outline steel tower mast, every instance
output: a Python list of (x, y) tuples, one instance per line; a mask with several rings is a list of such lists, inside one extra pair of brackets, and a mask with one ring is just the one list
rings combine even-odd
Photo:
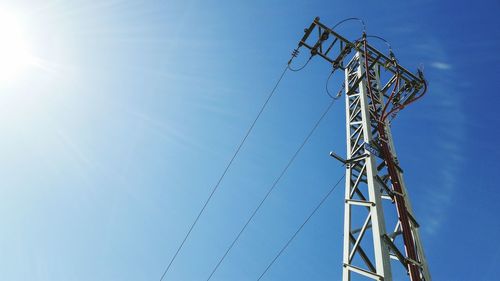
[(419, 234), (419, 225), (414, 216), (393, 142), (390, 126), (390, 121), (398, 112), (424, 95), (427, 87), (421, 71), (416, 75), (399, 65), (391, 50), (387, 56), (367, 43), (369, 37), (365, 34), (358, 40), (351, 42), (323, 24), (316, 18), (307, 29), (294, 54), (296, 57), (299, 48), (304, 47), (310, 50), (311, 57), (318, 56), (332, 64), (334, 71), (339, 69), (345, 72), (345, 82), (347, 155), (346, 160), (332, 152), (331, 155), (345, 164), (346, 170), (343, 256), (343, 281), (366, 280), (392, 281), (392, 264), (402, 265), (410, 281), (430, 281), (431, 279)]

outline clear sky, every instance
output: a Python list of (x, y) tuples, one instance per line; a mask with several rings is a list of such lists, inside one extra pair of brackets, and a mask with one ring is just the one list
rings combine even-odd
[[(0, 280), (17, 281), (98, 281), (159, 280), (163, 271), (290, 56), (304, 30), (317, 15), (330, 26), (347, 17), (363, 17), (369, 33), (382, 36), (390, 41), (401, 64), (414, 71), (422, 64), (430, 86), (427, 97), (403, 111), (394, 122), (393, 134), (417, 218), (434, 280), (499, 280), (500, 230), (497, 175), (500, 170), (498, 97), (500, 5), (499, 1), (276, 1), (272, 0), (236, 1), (143, 1), (109, 0), (35, 1), (0, 1), (0, 11), (20, 21), (32, 60), (12, 78), (0, 80)], [(331, 66), (317, 58), (302, 72), (288, 73), (172, 267), (165, 280), (205, 280), (219, 258), (330, 100), (323, 89)], [(331, 149), (345, 156), (344, 101), (336, 104), (211, 280), (256, 280), (270, 260), (344, 171), (328, 154)], [(262, 280), (339, 280), (341, 275), (343, 200), (343, 186), (339, 187), (310, 221)], [(352, 39), (361, 34), (359, 23), (350, 21), (338, 30)], [(333, 92), (340, 87), (340, 74), (330, 82)], [(14, 57), (3, 48), (0, 65)], [(386, 45), (374, 42), (382, 50)]]

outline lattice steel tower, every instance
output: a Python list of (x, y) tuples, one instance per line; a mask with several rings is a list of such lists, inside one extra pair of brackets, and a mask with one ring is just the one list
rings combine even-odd
[(427, 87), (421, 71), (414, 75), (399, 64), (391, 50), (387, 56), (367, 43), (367, 38), (372, 37), (365, 34), (359, 39), (351, 42), (323, 24), (316, 18), (310, 26), (305, 30), (305, 34), (299, 43), (299, 48), (304, 47), (310, 50), (311, 56), (319, 56), (332, 64), (334, 70), (339, 69), (345, 71), (345, 83), (347, 154), (346, 159), (332, 153), (331, 155), (345, 164), (346, 170), (343, 257), (343, 281), (364, 280), (368, 279), (389, 281), (393, 280), (393, 264), (401, 264), (410, 281), (431, 281), (419, 233), (419, 225), (414, 216), (403, 178), (403, 172), (399, 165), (391, 135), (390, 122), (399, 111), (423, 96)]

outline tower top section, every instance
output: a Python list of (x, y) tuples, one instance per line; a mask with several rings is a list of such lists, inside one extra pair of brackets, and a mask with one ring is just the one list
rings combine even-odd
[[(385, 99), (383, 103), (385, 111), (380, 117), (381, 121), (390, 116), (393, 117), (403, 108), (419, 99), (425, 94), (427, 87), (422, 71), (418, 70), (416, 74), (411, 72), (399, 64), (394, 54), (390, 48), (386, 54), (385, 54), (366, 42), (368, 38), (372, 37), (381, 39), (380, 37), (367, 35), (364, 31), (361, 37), (354, 41), (351, 41), (342, 36), (321, 22), (317, 16), (309, 27), (304, 30), (305, 33), (299, 42), (297, 48), (294, 52), (295, 57), (298, 53), (298, 50), (303, 47), (309, 49), (311, 58), (317, 55), (331, 64), (334, 70), (339, 69), (345, 70), (347, 64), (353, 60), (355, 54), (359, 52), (370, 64), (366, 68), (377, 67), (386, 72), (383, 78), (381, 75), (382, 86), (381, 91)], [(393, 88), (392, 94), (388, 89)]]

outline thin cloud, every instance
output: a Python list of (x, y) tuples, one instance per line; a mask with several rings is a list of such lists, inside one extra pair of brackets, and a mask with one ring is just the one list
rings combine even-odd
[(432, 64), (431, 62), (431, 66), (437, 69), (442, 70), (449, 70), (453, 67), (451, 65), (443, 62), (433, 62)]
[(442, 155), (446, 155), (447, 159), (446, 164), (440, 165), (434, 176), (433, 183), (436, 188), (427, 190), (425, 202), (426, 208), (422, 215), (422, 219), (425, 223), (421, 231), (431, 236), (438, 234), (451, 214), (450, 212), (456, 202), (457, 185), (459, 185), (459, 176), (465, 161), (461, 149), (466, 139), (465, 126), (466, 122), (465, 117), (466, 112), (463, 108), (459, 93), (463, 92), (464, 86), (456, 83), (454, 66), (448, 63), (449, 57), (440, 38), (432, 37), (426, 37), (416, 48), (415, 52), (421, 53), (430, 68), (440, 72), (429, 77), (431, 85), (430, 92), (435, 98), (434, 103), (436, 115), (433, 121), (438, 131), (437, 137), (433, 138), (435, 151)]

